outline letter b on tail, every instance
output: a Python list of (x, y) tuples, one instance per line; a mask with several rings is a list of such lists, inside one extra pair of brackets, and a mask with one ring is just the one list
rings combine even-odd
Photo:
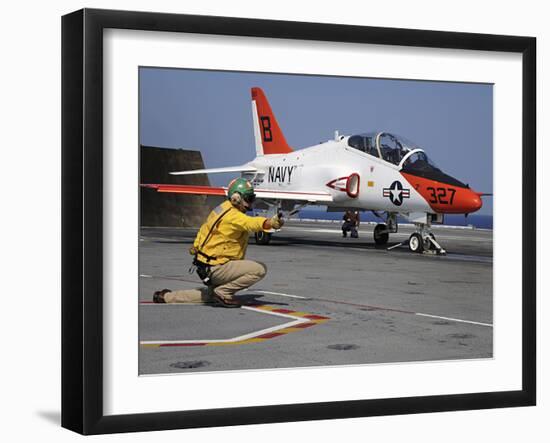
[(252, 101), (252, 108), (256, 151), (257, 155), (284, 154), (292, 152), (292, 148), (288, 145), (269, 104), (261, 88), (255, 87), (251, 89)]

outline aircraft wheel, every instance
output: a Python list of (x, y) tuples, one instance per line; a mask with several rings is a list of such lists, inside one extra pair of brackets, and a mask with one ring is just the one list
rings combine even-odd
[(423, 240), (420, 234), (416, 233), (414, 233), (410, 236), (409, 241), (409, 249), (413, 252), (419, 253), (423, 252), (424, 248)]
[(376, 245), (386, 245), (389, 239), (389, 233), (387, 232), (381, 232), (387, 230), (387, 225), (385, 224), (380, 223), (375, 226), (373, 236), (374, 234), (374, 240)]
[(256, 233), (255, 234), (255, 238), (256, 244), (261, 245), (266, 245), (270, 243), (272, 234), (265, 232), (261, 231)]

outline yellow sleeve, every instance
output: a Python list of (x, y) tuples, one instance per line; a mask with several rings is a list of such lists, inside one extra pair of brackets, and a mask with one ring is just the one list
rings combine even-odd
[(264, 217), (256, 216), (257, 217), (252, 217), (240, 212), (235, 211), (237, 215), (231, 220), (233, 224), (238, 225), (240, 228), (249, 232), (256, 232), (263, 231), (263, 225), (266, 220), (268, 220)]

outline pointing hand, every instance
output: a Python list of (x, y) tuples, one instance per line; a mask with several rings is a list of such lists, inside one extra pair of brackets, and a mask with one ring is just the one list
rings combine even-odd
[(270, 220), (271, 227), (274, 229), (279, 229), (284, 225), (284, 221), (282, 217), (281, 218), (279, 214), (275, 214)]

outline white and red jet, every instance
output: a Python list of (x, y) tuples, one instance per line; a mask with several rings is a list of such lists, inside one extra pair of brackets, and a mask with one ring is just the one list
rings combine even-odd
[[(372, 211), (385, 220), (374, 228), (374, 239), (377, 246), (388, 243), (389, 234), (397, 232), (397, 214), (401, 215), (414, 223), (417, 229), (410, 237), (408, 243), (411, 250), (417, 252), (430, 249), (441, 253), (445, 252), (437, 242), (430, 230), (431, 223), (442, 222), (443, 214), (468, 214), (478, 210), (482, 207), (481, 193), (476, 192), (467, 185), (443, 172), (429, 159), (424, 150), (406, 139), (387, 132), (372, 132), (346, 136), (335, 133), (335, 139), (296, 151), (289, 146), (267, 100), (261, 88), (255, 87), (251, 89), (253, 123), (257, 157), (244, 165), (221, 168), (174, 172), (170, 174), (182, 175), (236, 172), (253, 183), (258, 201), (256, 206), (269, 212), (281, 211), (291, 213), (306, 205), (325, 205), (332, 211), (351, 209)], [(206, 186), (148, 184), (144, 186), (162, 192), (226, 196), (227, 188)], [(255, 238), (258, 243), (268, 244), (272, 234), (261, 234)]]

